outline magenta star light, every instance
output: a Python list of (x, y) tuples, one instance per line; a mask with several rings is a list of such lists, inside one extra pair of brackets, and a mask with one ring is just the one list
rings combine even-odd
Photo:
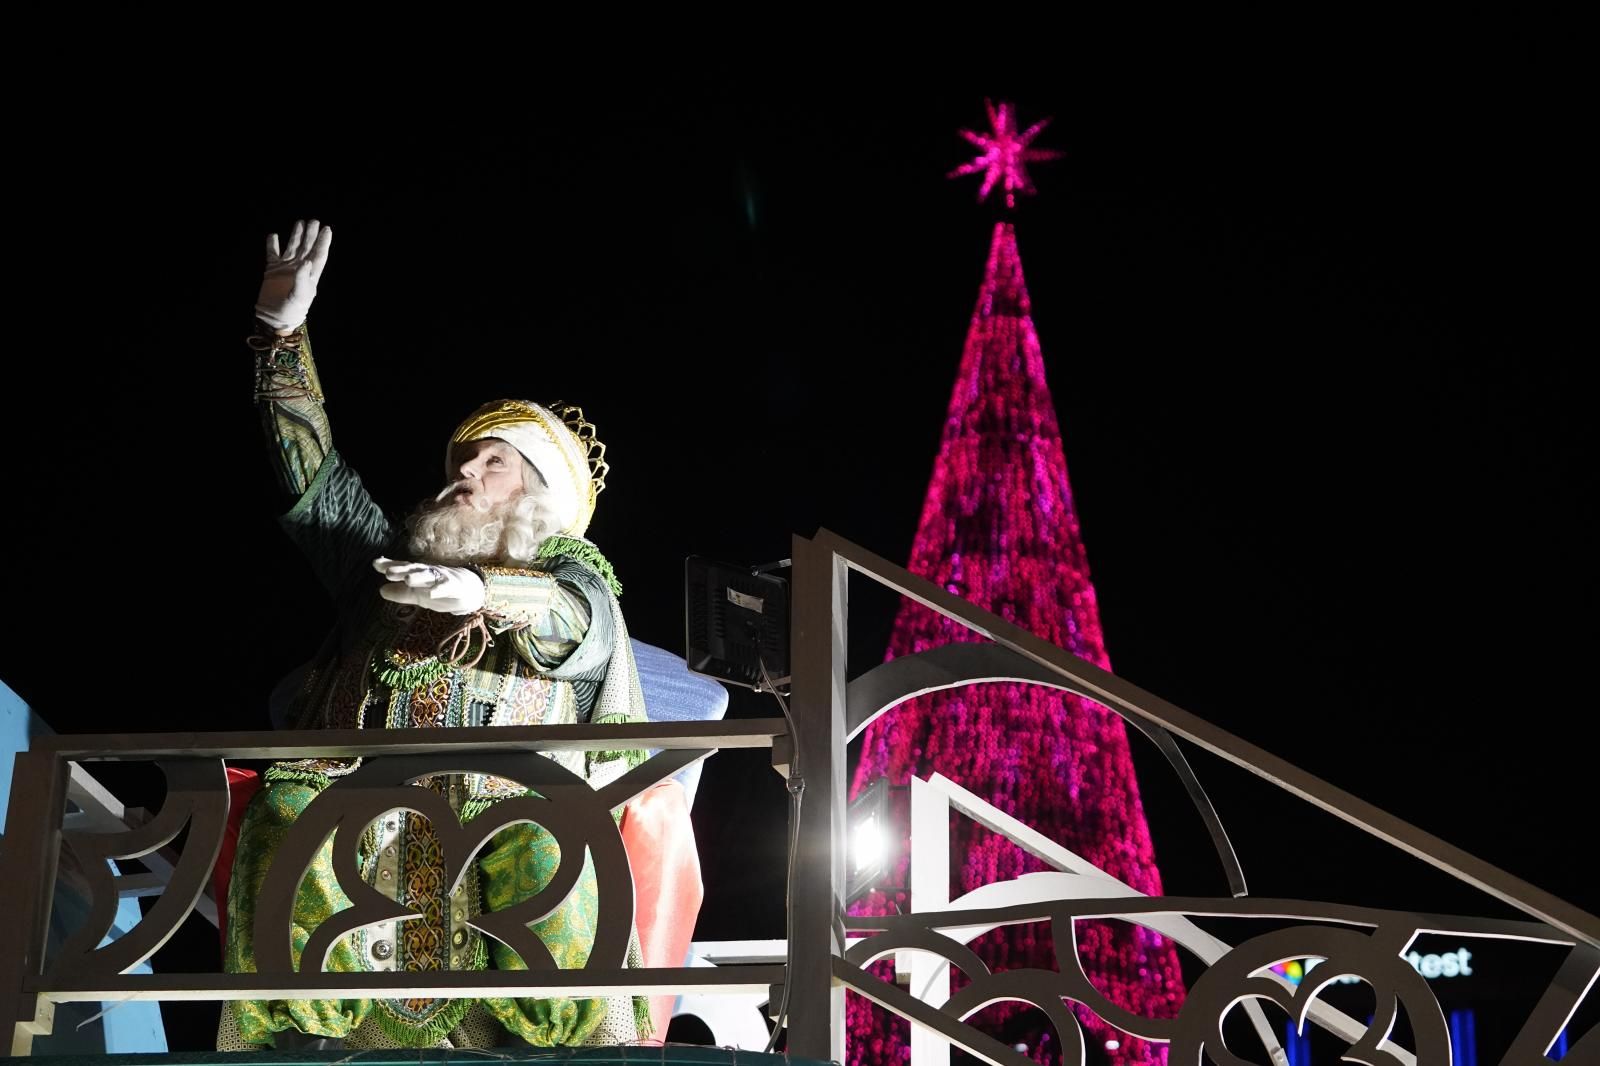
[(1014, 208), (1016, 193), (1034, 194), (1035, 190), (1027, 172), (1026, 163), (1059, 159), (1063, 153), (1055, 150), (1030, 148), (1030, 144), (1051, 120), (1047, 117), (1019, 133), (1016, 126), (1013, 104), (1002, 102), (997, 106), (986, 100), (985, 105), (991, 129), (989, 135), (963, 129), (959, 134), (980, 150), (980, 155), (951, 172), (948, 177), (953, 178), (979, 173), (984, 174), (978, 197), (983, 202), (998, 183), (1002, 187), (1007, 208)]

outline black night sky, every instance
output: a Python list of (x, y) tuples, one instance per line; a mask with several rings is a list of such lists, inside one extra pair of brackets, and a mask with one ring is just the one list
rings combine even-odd
[[(1016, 100), (1023, 121), (1056, 116), (1038, 143), (1067, 155), (1033, 170), (1039, 193), (1014, 215), (1113, 666), (1125, 678), (1583, 908), (1600, 906), (1582, 855), (1593, 832), (1595, 575), (1592, 387), (1579, 352), (1591, 349), (1591, 185), (1578, 170), (1580, 115), (1561, 58), (1508, 40), (1480, 56), (1283, 59), (1257, 71), (1151, 87), (1131, 70), (1097, 85), (1045, 75), (775, 87), (746, 75), (609, 86), (576, 99), (532, 88), (484, 107), (332, 104), (280, 148), (187, 106), (118, 108), (72, 133), (39, 121), (15, 221), (27, 257), (13, 303), (4, 425), (16, 467), (5, 529), (12, 610), (0, 676), (60, 732), (259, 728), (273, 682), (316, 649), (331, 613), (272, 518), (281, 509), (251, 409), (248, 333), (263, 233), (318, 216), (337, 233), (311, 324), (337, 444), (379, 499), (400, 513), (436, 488), (443, 440), (467, 410), (502, 394), (581, 402), (608, 444), (613, 473), (590, 534), (615, 561), (635, 636), (682, 652), (684, 556), (762, 563), (789, 555), (789, 536), (825, 526), (897, 562), (907, 558), (996, 213), (945, 173), (969, 157), (956, 128), (982, 126), (984, 95)], [(1239, 844), (1254, 893), (1508, 916), (1510, 912), (1209, 757), (1196, 758)], [(782, 814), (781, 782), (755, 758), (726, 753), (709, 764), (695, 812), (709, 891), (700, 937), (781, 936), (781, 842), (773, 836)], [(1170, 891), (1225, 892), (1180, 792), (1139, 747), (1147, 804)], [(862, 593), (853, 622), (853, 674), (881, 659), (894, 604)], [(732, 716), (773, 715), (765, 697), (735, 691)], [(204, 953), (199, 933), (164, 953)]]

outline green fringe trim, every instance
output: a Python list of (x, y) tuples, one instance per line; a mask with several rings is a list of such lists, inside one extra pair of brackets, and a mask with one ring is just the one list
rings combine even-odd
[(431, 657), (404, 666), (374, 664), (374, 676), (392, 690), (409, 692), (432, 683), (449, 674), (454, 668), (452, 664)]
[(319, 790), (327, 788), (331, 783), (331, 779), (327, 774), (280, 764), (275, 764), (264, 771), (263, 778), (267, 784), (283, 782), (297, 783), (309, 785)]
[(441, 1008), (425, 1023), (413, 1022), (394, 1013), (384, 1000), (375, 1001), (372, 1015), (385, 1035), (400, 1045), (410, 1048), (426, 1048), (436, 1045), (458, 1025), (476, 1001), (472, 999), (456, 999)]
[[(452, 1000), (425, 1023), (412, 1021), (397, 1014), (386, 1000), (373, 1000), (373, 1014), (381, 1030), (394, 1041), (410, 1048), (427, 1048), (436, 1044), (460, 1024), (465, 1015), (478, 1000), (474, 998)], [(484, 934), (479, 933), (470, 970), (483, 971), (488, 968), (488, 953)]]
[[(642, 749), (591, 750), (588, 754), (590, 763), (600, 763), (623, 759), (629, 761), (629, 768), (642, 764), (647, 757), (647, 752)], [(623, 726), (643, 723), (644, 719), (631, 716), (627, 714), (612, 714), (591, 718), (590, 724)]]
[(537, 563), (560, 557), (574, 559), (594, 570), (599, 574), (614, 595), (620, 597), (622, 593), (622, 587), (610, 563), (594, 544), (581, 539), (558, 535), (546, 538), (540, 545), (536, 558)]
[(602, 763), (625, 759), (631, 760), (630, 770), (633, 766), (641, 764), (645, 760), (637, 749), (616, 749), (614, 750), (597, 750), (589, 752), (590, 761), (594, 763)]
[(633, 715), (626, 712), (591, 716), (590, 724), (601, 725), (622, 725), (643, 724), (648, 720), (642, 717)]

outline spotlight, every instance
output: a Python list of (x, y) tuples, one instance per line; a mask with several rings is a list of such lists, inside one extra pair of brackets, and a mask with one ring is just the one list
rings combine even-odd
[(849, 893), (847, 902), (852, 902), (872, 889), (884, 876), (888, 869), (890, 844), (889, 838), (888, 795), (889, 788), (887, 778), (880, 777), (849, 805), (847, 813), (848, 841), (847, 864)]

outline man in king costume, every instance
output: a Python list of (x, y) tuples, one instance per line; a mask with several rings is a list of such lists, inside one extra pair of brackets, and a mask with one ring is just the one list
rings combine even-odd
[[(398, 528), (386, 518), (333, 447), (304, 324), (331, 246), (332, 228), (297, 222), (283, 248), (273, 234), (256, 314), (256, 402), (283, 488), (296, 500), (280, 521), (337, 604), (339, 623), (293, 698), (288, 723), (297, 728), (398, 728), (643, 722), (644, 702), (611, 567), (584, 535), (609, 468), (593, 428), (576, 407), (500, 399), (471, 414), (452, 435), (446, 458), (446, 487)], [(550, 883), (562, 858), (551, 834), (537, 824), (515, 824), (487, 842), (453, 894), (448, 889), (438, 837), (427, 819), (397, 809), (368, 827), (359, 853), (363, 882), (421, 916), (364, 927), (336, 941), (325, 968), (336, 972), (524, 970), (517, 953), (468, 924), (473, 917), (523, 903)], [(344, 1048), (542, 1046), (625, 1043), (649, 1034), (645, 1001), (622, 997), (578, 999), (370, 999), (241, 1001), (224, 1005), (218, 1048), (241, 1049), (318, 1039), (343, 1041)], [(328, 785), (358, 769), (358, 759), (317, 759), (275, 764), (243, 816), (228, 894), (225, 963), (228, 972), (254, 972), (254, 912), (274, 853), (302, 812)], [(594, 943), (599, 900), (592, 865), (587, 859), (576, 888), (556, 910), (531, 926), (559, 967), (581, 967)], [(332, 868), (332, 844), (324, 843), (294, 899), (291, 941), (295, 963), (318, 924), (349, 904)], [(444, 798), (464, 823), (524, 787), (486, 774), (440, 774), (419, 782)], [(642, 751), (544, 753), (597, 789), (643, 759)], [(638, 965), (637, 937), (630, 943), (629, 965)]]

